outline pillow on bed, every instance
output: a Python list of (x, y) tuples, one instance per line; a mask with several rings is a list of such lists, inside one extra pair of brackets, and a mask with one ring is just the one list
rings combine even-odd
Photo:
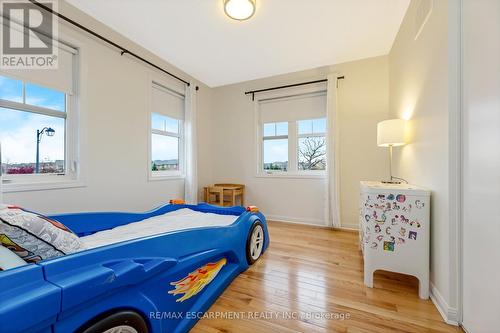
[(47, 217), (26, 211), (16, 206), (0, 206), (0, 244), (15, 253), (24, 260), (29, 263), (33, 263), (45, 259), (53, 258), (85, 249), (84, 245), (76, 235), (64, 225)]
[(6, 248), (0, 245), (0, 271), (9, 269), (24, 265), (27, 263), (26, 262), (13, 252)]

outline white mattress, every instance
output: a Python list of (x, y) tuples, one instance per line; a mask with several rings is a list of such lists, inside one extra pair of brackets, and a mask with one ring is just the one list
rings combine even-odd
[(172, 231), (180, 230), (203, 227), (226, 226), (231, 224), (239, 217), (232, 215), (222, 215), (198, 212), (190, 209), (184, 208), (158, 216), (103, 231), (98, 232), (88, 236), (80, 237), (81, 240), (88, 249), (110, 244)]

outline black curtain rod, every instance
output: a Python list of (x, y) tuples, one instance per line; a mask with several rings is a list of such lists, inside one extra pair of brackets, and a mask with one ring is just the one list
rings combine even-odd
[[(262, 89), (250, 91), (245, 92), (245, 95), (252, 94), (252, 102), (255, 98), (255, 94), (257, 93), (275, 90), (280, 89), (288, 88), (305, 85), (313, 84), (318, 83), (325, 82), (329, 81), (326, 79), (320, 79), (322, 80), (318, 80), (305, 82), (293, 84), (280, 86), (269, 88)], [(336, 79), (343, 79), (346, 77), (342, 76), (341, 76)]]
[(45, 10), (69, 23), (107, 43), (113, 46), (121, 51), (121, 55), (128, 54), (144, 62), (153, 67), (174, 78), (182, 82), (188, 86), (190, 86), (189, 82), (169, 72), (127, 49), (95, 32), (73, 20), (61, 14), (42, 4), (35, 0), (28, 0), (33, 4)]

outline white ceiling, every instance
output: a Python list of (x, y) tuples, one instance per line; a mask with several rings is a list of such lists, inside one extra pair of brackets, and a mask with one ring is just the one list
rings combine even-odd
[(222, 0), (66, 0), (70, 3), (199, 80), (212, 87), (255, 79), (370, 57), (388, 54), (409, 4), (409, 0), (257, 0), (257, 12), (250, 20), (241, 22), (232, 20), (224, 15)]

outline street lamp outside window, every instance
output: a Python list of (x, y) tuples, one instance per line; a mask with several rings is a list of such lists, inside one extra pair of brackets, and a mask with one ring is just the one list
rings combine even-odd
[(37, 137), (36, 156), (36, 164), (35, 173), (39, 174), (39, 147), (41, 140), (42, 136), (44, 133), (49, 137), (53, 137), (55, 134), (55, 130), (49, 127), (45, 127), (41, 130), (37, 130)]

